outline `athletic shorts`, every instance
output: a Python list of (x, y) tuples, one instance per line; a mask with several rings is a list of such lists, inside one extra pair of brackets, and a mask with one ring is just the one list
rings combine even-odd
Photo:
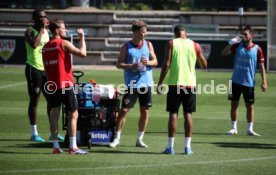
[(169, 112), (174, 113), (179, 111), (180, 104), (182, 104), (183, 108), (183, 111), (189, 113), (196, 112), (196, 90), (193, 88), (179, 88), (179, 91), (177, 86), (169, 86), (169, 90), (167, 96), (167, 102), (166, 111)]
[(124, 96), (123, 94), (122, 104), (122, 108), (133, 108), (136, 102), (137, 98), (139, 98), (139, 102), (140, 106), (149, 107), (153, 106), (152, 105), (151, 91), (151, 87), (146, 87), (142, 88), (130, 88), (126, 90)]
[(78, 109), (77, 98), (74, 92), (73, 87), (72, 88), (60, 89), (56, 90), (54, 93), (49, 95), (49, 99), (51, 108), (55, 108), (61, 106), (59, 105), (64, 104), (67, 111), (74, 111)]
[(25, 71), (25, 75), (27, 80), (28, 92), (30, 96), (32, 96), (36, 94), (38, 94), (38, 92), (35, 92), (35, 89), (38, 88), (42, 91), (45, 96), (44, 86), (47, 82), (47, 78), (45, 72), (37, 69), (27, 64), (26, 63)]
[(255, 97), (254, 92), (254, 87), (249, 87), (237, 84), (232, 82), (231, 88), (232, 92), (229, 93), (228, 99), (234, 101), (239, 101), (241, 94), (243, 94), (244, 101), (247, 103), (251, 103), (252, 105), (254, 102), (254, 98), (255, 100), (254, 95)]

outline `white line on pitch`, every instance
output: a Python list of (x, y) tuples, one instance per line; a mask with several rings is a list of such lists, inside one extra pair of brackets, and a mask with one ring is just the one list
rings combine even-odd
[(22, 82), (18, 83), (11, 84), (0, 86), (0, 89), (11, 88), (9, 87), (14, 87), (26, 84), (26, 82)]

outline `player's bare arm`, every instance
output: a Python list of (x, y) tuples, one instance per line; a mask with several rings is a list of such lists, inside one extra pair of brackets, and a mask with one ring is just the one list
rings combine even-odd
[(78, 36), (80, 41), (80, 48), (75, 47), (72, 43), (66, 40), (63, 40), (62, 47), (63, 45), (64, 50), (69, 52), (73, 54), (74, 55), (82, 57), (86, 57), (87, 53), (86, 52), (86, 45), (83, 31), (82, 29), (78, 29), (77, 32), (78, 32)]
[(228, 45), (222, 50), (221, 54), (222, 56), (226, 56), (231, 54), (231, 50), (230, 49), (232, 45)]
[(262, 79), (262, 83), (261, 88), (263, 92), (265, 92), (267, 88), (267, 86), (266, 73), (264, 63), (261, 63), (259, 64), (261, 77)]
[(25, 40), (31, 47), (35, 49), (39, 44), (41, 40), (42, 34), (44, 34), (44, 28), (41, 28), (39, 31), (38, 35), (34, 36), (34, 33), (32, 29), (28, 28), (25, 32)]
[(197, 45), (198, 54), (197, 55), (197, 61), (200, 67), (206, 69), (207, 67), (207, 62), (202, 52), (201, 46), (197, 43), (196, 45)]
[(32, 48), (36, 48), (39, 44), (41, 40), (42, 35), (44, 34), (45, 29), (48, 24), (48, 20), (46, 18), (41, 21), (40, 21), (36, 24), (36, 28), (39, 28), (37, 29), (38, 31), (38, 35), (34, 36), (34, 33), (32, 29), (30, 28), (28, 28), (25, 32), (25, 40)]
[(154, 67), (156, 67), (158, 65), (158, 61), (156, 55), (154, 51), (154, 49), (150, 41), (149, 43), (149, 50), (150, 56), (148, 61), (148, 59), (144, 59), (141, 61), (144, 65), (148, 65)]
[(137, 63), (131, 64), (127, 64), (126, 65), (125, 60), (127, 56), (127, 48), (125, 44), (121, 47), (120, 51), (119, 58), (118, 56), (116, 67), (122, 69), (134, 69), (132, 70), (138, 69), (138, 65)]
[(170, 42), (167, 44), (166, 50), (166, 54), (167, 52), (165, 60), (162, 66), (162, 68), (160, 74), (159, 80), (158, 82), (158, 86), (162, 84), (168, 71), (170, 67), (171, 61), (172, 48), (173, 46), (172, 41), (168, 41)]

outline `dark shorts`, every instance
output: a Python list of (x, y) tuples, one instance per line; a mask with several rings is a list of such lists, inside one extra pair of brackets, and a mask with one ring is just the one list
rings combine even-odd
[(27, 80), (28, 92), (30, 96), (32, 96), (37, 94), (39, 93), (34, 90), (38, 88), (43, 92), (44, 96), (46, 94), (44, 90), (44, 86), (47, 82), (47, 78), (45, 72), (37, 69), (27, 64), (26, 63), (25, 71), (25, 75)]
[(122, 104), (122, 108), (133, 108), (136, 102), (137, 98), (139, 98), (139, 102), (140, 106), (149, 107), (153, 106), (152, 105), (151, 91), (151, 87), (147, 87), (143, 88), (135, 88), (126, 90), (124, 96), (123, 94)]
[(74, 111), (78, 109), (77, 100), (77, 98), (73, 89), (73, 86), (72, 88), (64, 89), (59, 89), (52, 94), (49, 95), (49, 100), (51, 108), (55, 108), (61, 106), (59, 105), (64, 104), (67, 111)]
[[(173, 113), (178, 112), (181, 103), (183, 107), (183, 111), (189, 113), (196, 112), (196, 96), (195, 89), (187, 88), (180, 88), (182, 89), (178, 90), (177, 86), (170, 86), (169, 89), (169, 91), (167, 95), (167, 105), (166, 110)], [(179, 90), (179, 94), (178, 92)]]
[(241, 94), (243, 94), (244, 101), (247, 103), (249, 103), (253, 104), (254, 102), (254, 87), (249, 87), (241, 85), (234, 83), (233, 82), (231, 86), (232, 94), (230, 91), (228, 98), (228, 99), (234, 101), (239, 101)]

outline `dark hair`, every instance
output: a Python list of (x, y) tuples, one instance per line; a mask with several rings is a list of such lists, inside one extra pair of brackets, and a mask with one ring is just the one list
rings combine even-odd
[(140, 21), (134, 21), (132, 25), (132, 31), (136, 31), (139, 30), (144, 27), (147, 28), (147, 24), (143, 21), (142, 20)]
[(181, 31), (185, 31), (185, 27), (182, 25), (176, 25), (174, 29), (174, 33), (179, 33)]
[(39, 17), (39, 16), (41, 12), (45, 12), (45, 11), (41, 9), (37, 9), (33, 11), (32, 16), (33, 21), (34, 20), (38, 17)]
[(60, 19), (54, 19), (56, 20), (52, 20), (49, 25), (49, 29), (52, 34), (54, 34), (56, 29), (60, 28), (60, 25), (65, 23), (64, 22), (64, 21)]
[(244, 27), (242, 31), (249, 30), (250, 33), (253, 34), (254, 34), (254, 29), (250, 26), (248, 25)]

